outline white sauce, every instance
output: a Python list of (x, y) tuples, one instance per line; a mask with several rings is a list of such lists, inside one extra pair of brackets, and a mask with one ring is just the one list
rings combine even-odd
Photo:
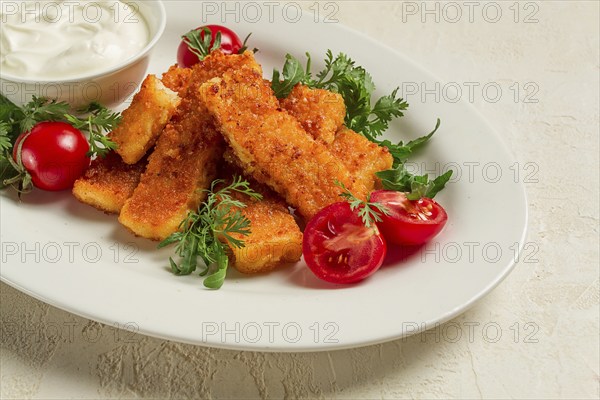
[(21, 78), (46, 80), (75, 78), (100, 72), (118, 64), (134, 56), (149, 43), (149, 31), (146, 23), (138, 11), (118, 0), (72, 1), (38, 1), (0, 2), (0, 72)]

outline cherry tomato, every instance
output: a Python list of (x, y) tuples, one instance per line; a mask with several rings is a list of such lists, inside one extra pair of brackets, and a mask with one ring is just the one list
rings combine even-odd
[(423, 198), (414, 201), (408, 200), (405, 194), (401, 192), (386, 190), (379, 190), (372, 193), (371, 197), (371, 201), (380, 203), (387, 207), (390, 213), (389, 215), (382, 215), (382, 221), (378, 223), (378, 227), (388, 242), (400, 245), (419, 245), (427, 242), (437, 235), (442, 229), (446, 223), (448, 217), (446, 212), (443, 207), (433, 200), (428, 198)]
[(85, 136), (77, 129), (67, 123), (61, 122), (41, 122), (34, 126), (30, 132), (21, 134), (16, 140), (13, 151), (13, 159), (17, 161), (17, 151), (20, 143), (23, 142), (21, 149), (21, 162), (31, 176), (33, 185), (43, 190), (58, 191), (72, 188), (74, 181), (81, 176), (90, 164), (90, 159), (86, 154), (90, 148)]
[(326, 207), (314, 216), (308, 223), (304, 232), (303, 241), (303, 252), (305, 260), (308, 266), (316, 276), (328, 282), (344, 284), (357, 282), (364, 279), (374, 273), (381, 267), (387, 251), (386, 243), (376, 226), (366, 227), (356, 212), (352, 210), (348, 202), (339, 202)]
[[(200, 27), (195, 29), (200, 30), (206, 28), (210, 29), (212, 39), (209, 46), (212, 48), (217, 32), (221, 32), (221, 44), (220, 49), (225, 54), (237, 54), (243, 46), (243, 43), (237, 35), (231, 30), (223, 26), (217, 25), (209, 25)], [(177, 57), (179, 67), (188, 68), (199, 62), (198, 56), (190, 50), (186, 41), (182, 40), (178, 48)], [(200, 37), (204, 38), (205, 33), (201, 30)]]

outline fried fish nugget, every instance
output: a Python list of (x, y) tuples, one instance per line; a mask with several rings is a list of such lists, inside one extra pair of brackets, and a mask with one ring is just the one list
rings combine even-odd
[(164, 73), (161, 78), (162, 83), (168, 88), (173, 91), (178, 93), (180, 97), (184, 96), (188, 88), (192, 72), (192, 68), (180, 68), (175, 64), (170, 67), (169, 70)]
[(83, 176), (76, 181), (73, 188), (73, 193), (76, 198), (83, 203), (87, 204), (107, 213), (119, 213), (125, 202), (133, 193), (140, 180), (140, 177), (146, 166), (146, 159), (144, 158), (137, 163), (132, 165), (125, 163), (117, 153), (113, 152), (109, 152), (104, 158), (100, 157), (93, 160)]
[(346, 111), (341, 95), (320, 89), (312, 89), (302, 85), (296, 85), (288, 97), (280, 101), (281, 106), (290, 112), (314, 138), (326, 143), (328, 150), (342, 162), (357, 181), (363, 184), (369, 192), (374, 190), (378, 181), (374, 173), (392, 168), (393, 158), (386, 147), (379, 146), (361, 135), (343, 126)]
[[(73, 188), (73, 193), (78, 200), (107, 213), (119, 213), (126, 200), (132, 195), (140, 180), (141, 175), (147, 167), (147, 157), (143, 158), (134, 164), (126, 164), (116, 152), (110, 152), (105, 158), (99, 157), (93, 161), (83, 177), (76, 181)], [(191, 70), (173, 67), (162, 76), (163, 84), (170, 89), (182, 93), (187, 87)], [(156, 104), (161, 102), (160, 98), (155, 98), (150, 102)], [(151, 91), (152, 95), (161, 96), (161, 91)]]
[(216, 175), (216, 167), (223, 154), (223, 139), (215, 127), (213, 118), (207, 111), (199, 97), (199, 86), (207, 80), (221, 75), (224, 71), (244, 65), (260, 71), (260, 67), (249, 54), (224, 56), (221, 52), (215, 52), (193, 67), (188, 90), (171, 121), (160, 136), (143, 175), (131, 198), (127, 200), (120, 214), (119, 221), (136, 235), (155, 240), (161, 240), (178, 230), (180, 223), (186, 216), (189, 210), (197, 208), (206, 195), (202, 190), (208, 188)]
[(346, 112), (346, 108), (342, 96), (336, 93), (327, 90), (319, 89), (311, 89), (301, 84), (297, 84), (293, 89), (287, 98), (280, 100), (281, 107), (286, 110), (299, 121), (304, 129), (316, 140), (326, 144), (330, 144), (334, 141), (337, 130), (343, 125)]
[(218, 126), (246, 174), (269, 186), (286, 199), (289, 204), (297, 208), (303, 217), (310, 218), (325, 206), (340, 200), (339, 195), (342, 190), (336, 185), (336, 181), (341, 182), (358, 197), (365, 198), (367, 194), (366, 188), (353, 180), (346, 167), (329, 152), (325, 146), (310, 137), (295, 118), (281, 108), (268, 83), (263, 80), (261, 74), (247, 67), (225, 73), (221, 79), (214, 79), (202, 85), (201, 96), (209, 111), (215, 116)]
[(131, 104), (122, 114), (122, 121), (109, 136), (117, 145), (117, 153), (122, 157), (123, 161), (129, 164), (134, 164), (139, 161), (154, 144), (179, 104), (180, 99), (176, 92), (169, 89), (154, 75), (148, 75), (142, 84), (140, 91), (135, 95)]
[(372, 142), (362, 135), (357, 133), (350, 129), (343, 127), (336, 133), (335, 139), (328, 148), (337, 158), (341, 160), (356, 180), (366, 187), (369, 192), (377, 188), (379, 180), (376, 176), (375, 173), (392, 168), (393, 158), (387, 147), (380, 146)]
[[(255, 200), (246, 195), (236, 192), (231, 193), (232, 197), (247, 205), (239, 210), (251, 223), (251, 233), (246, 236), (239, 234), (231, 234), (234, 238), (242, 240), (245, 244), (243, 248), (235, 248), (231, 245), (232, 259), (232, 264), (239, 271), (246, 274), (252, 274), (268, 272), (285, 263), (293, 263), (299, 261), (302, 253), (302, 234), (294, 218), (290, 213), (286, 203), (275, 193), (267, 187), (249, 178), (244, 178), (250, 182), (250, 187), (256, 192), (262, 194), (262, 200)], [(232, 171), (228, 171), (222, 176), (227, 176), (226, 181), (231, 183), (232, 177)], [(240, 175), (239, 171), (233, 171), (234, 174)]]

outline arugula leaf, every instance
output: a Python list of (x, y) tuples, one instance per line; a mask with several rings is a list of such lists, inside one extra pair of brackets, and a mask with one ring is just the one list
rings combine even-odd
[(439, 191), (443, 190), (446, 184), (450, 179), (454, 171), (450, 170), (443, 174), (444, 175), (439, 176), (429, 183), (430, 186), (426, 192), (426, 197), (431, 198), (435, 197)]
[(405, 144), (401, 141), (395, 144), (388, 140), (379, 141), (374, 139), (374, 142), (380, 145), (388, 148), (394, 160), (393, 166), (396, 167), (400, 164), (408, 159), (408, 158), (413, 152), (415, 150), (426, 144), (437, 131), (440, 126), (441, 122), (438, 117), (434, 130), (427, 135), (420, 137), (409, 142)]
[(408, 200), (417, 200), (423, 197), (434, 198), (437, 193), (443, 189), (453, 174), (452, 169), (431, 181), (430, 182), (428, 174), (418, 176), (412, 174), (406, 170), (404, 163), (401, 163), (396, 168), (376, 173), (376, 176), (381, 179), (382, 184), (385, 189), (406, 192)]
[[(244, 40), (244, 41), (241, 48), (239, 49), (238, 54), (243, 54), (247, 49), (248, 51), (248, 47), (247, 43), (252, 33), (249, 33)], [(259, 51), (257, 48), (253, 48), (253, 53), (257, 53)]]
[(244, 248), (244, 241), (231, 235), (239, 235), (246, 236), (251, 233), (250, 221), (239, 211), (247, 205), (232, 197), (232, 192), (241, 193), (248, 196), (252, 199), (261, 200), (262, 196), (251, 189), (248, 182), (241, 177), (235, 176), (231, 184), (216, 191), (217, 186), (224, 184), (224, 180), (215, 180), (211, 185), (206, 201), (200, 205), (197, 211), (191, 211), (180, 226), (180, 230), (161, 242), (158, 247), (160, 248), (176, 243), (175, 252), (180, 258), (179, 264), (171, 258), (169, 260), (172, 272), (177, 275), (189, 275), (198, 268), (197, 257), (201, 258), (205, 265), (200, 271), (200, 276), (207, 276), (204, 280), (204, 286), (215, 290), (221, 287), (225, 279), (229, 261), (227, 249), (227, 245), (236, 248)]

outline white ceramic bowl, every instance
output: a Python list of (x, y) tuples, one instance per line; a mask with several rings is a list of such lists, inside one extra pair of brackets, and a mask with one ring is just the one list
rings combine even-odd
[(30, 101), (33, 96), (50, 98), (68, 102), (73, 110), (85, 106), (93, 101), (97, 101), (106, 107), (113, 108), (117, 106), (134, 93), (146, 74), (151, 51), (163, 34), (166, 24), (166, 13), (163, 2), (159, 0), (143, 1), (130, 0), (126, 3), (135, 3), (139, 8), (139, 14), (146, 22), (149, 32), (149, 43), (134, 56), (104, 70), (86, 75), (58, 80), (51, 80), (24, 78), (4, 73), (0, 69), (0, 92), (15, 104), (22, 105)]

